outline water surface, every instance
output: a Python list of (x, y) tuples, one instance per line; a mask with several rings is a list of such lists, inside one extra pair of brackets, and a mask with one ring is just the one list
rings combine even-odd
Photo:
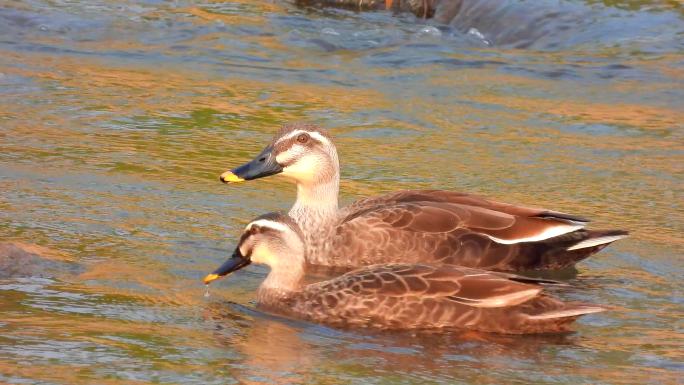
[[(256, 1), (206, 2), (30, 1), (0, 1), (0, 240), (16, 240), (45, 246), (83, 266), (77, 275), (51, 278), (20, 278), (0, 280), (0, 382), (53, 384), (244, 383), (543, 383), (566, 384), (677, 383), (684, 370), (682, 277), (684, 246), (684, 13), (679, 1), (505, 1), (470, 19), (455, 19), (444, 25), (386, 13), (299, 9), (286, 2)], [(433, 187), (472, 192), (510, 202), (542, 206), (593, 218), (593, 227), (630, 229), (632, 236), (579, 265), (576, 274), (565, 274), (578, 288), (561, 296), (615, 307), (615, 311), (583, 317), (575, 333), (567, 336), (516, 337), (472, 335), (420, 335), (339, 330), (268, 316), (254, 310), (254, 290), (267, 271), (254, 266), (214, 285), (207, 299), (200, 279), (226, 258), (243, 226), (256, 215), (291, 206), (295, 187), (279, 176), (239, 186), (220, 185), (218, 174), (256, 155), (283, 121), (310, 120), (331, 129), (342, 160), (342, 201), (404, 188)]]

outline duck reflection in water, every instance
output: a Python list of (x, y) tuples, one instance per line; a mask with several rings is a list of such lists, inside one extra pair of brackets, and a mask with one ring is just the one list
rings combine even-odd
[(242, 355), (238, 358), (225, 361), (226, 371), (242, 383), (308, 383), (312, 372), (316, 374), (316, 382), (325, 380), (329, 371), (331, 383), (340, 382), (335, 370), (325, 370), (331, 365), (351, 370), (359, 375), (368, 375), (379, 372), (413, 374), (420, 373), (431, 373), (435, 376), (450, 376), (454, 369), (463, 375), (494, 367), (503, 370), (513, 370), (522, 362), (542, 362), (549, 348), (577, 345), (579, 339), (574, 334), (509, 335), (468, 331), (453, 331), (438, 333), (423, 331), (398, 333), (364, 329), (356, 330), (345, 330), (333, 329), (265, 313), (246, 306), (224, 301), (211, 303), (205, 310), (204, 316), (214, 324), (216, 341), (227, 349), (236, 350)]

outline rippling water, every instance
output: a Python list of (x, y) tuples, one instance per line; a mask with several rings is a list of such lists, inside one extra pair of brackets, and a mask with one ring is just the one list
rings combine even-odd
[[(64, 277), (0, 279), (0, 382), (54, 384), (236, 383), (241, 382), (322, 383), (678, 383), (684, 369), (682, 277), (684, 273), (684, 7), (677, 1), (467, 1), (462, 15), (426, 23), (411, 16), (295, 8), (291, 3), (266, 1), (196, 2), (37, 1), (0, 1), (0, 240), (16, 240), (46, 246), (83, 268)], [(516, 337), (475, 335), (421, 335), (344, 331), (272, 317), (253, 310), (254, 292), (266, 270), (252, 267), (213, 286), (207, 299), (200, 279), (226, 257), (243, 225), (258, 214), (290, 207), (295, 187), (281, 178), (272, 178), (238, 186), (221, 185), (217, 175), (255, 155), (283, 121), (311, 120), (332, 129), (342, 159), (343, 201), (408, 187), (437, 187), (483, 194), (501, 200), (543, 206), (594, 218), (594, 228), (629, 228), (633, 235), (579, 265), (569, 279), (579, 287), (562, 296), (616, 307), (613, 311), (584, 317), (569, 336)]]

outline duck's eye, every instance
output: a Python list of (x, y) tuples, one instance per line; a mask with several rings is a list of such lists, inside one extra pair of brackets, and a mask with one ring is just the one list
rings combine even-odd
[(310, 138), (309, 134), (305, 133), (301, 133), (303, 134), (298, 135), (297, 140), (298, 142), (303, 144), (304, 143), (308, 142), (309, 138)]

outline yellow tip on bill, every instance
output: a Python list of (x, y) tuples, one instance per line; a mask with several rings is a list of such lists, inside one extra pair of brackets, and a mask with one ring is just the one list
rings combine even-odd
[(231, 171), (227, 171), (222, 174), (221, 175), (220, 177), (222, 181), (227, 183), (230, 182), (234, 183), (236, 182), (240, 182), (244, 181), (244, 179), (239, 177), (232, 172)]
[(209, 285), (208, 284), (221, 277), (219, 275), (215, 274), (208, 274), (204, 279), (203, 281), (205, 285)]

